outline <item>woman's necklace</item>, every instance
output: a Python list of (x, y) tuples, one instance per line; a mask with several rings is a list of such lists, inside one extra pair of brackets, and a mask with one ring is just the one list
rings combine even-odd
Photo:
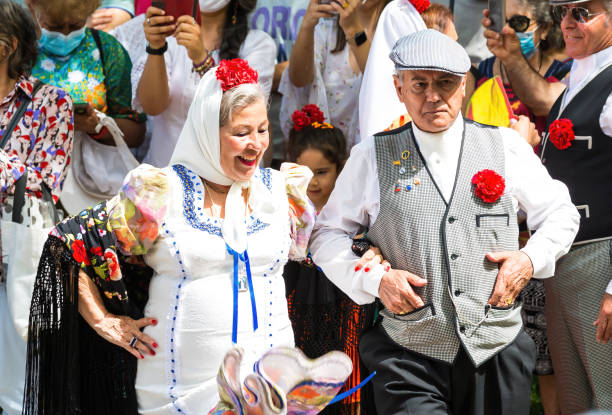
[[(207, 184), (206, 180), (202, 180), (203, 183), (207, 194), (211, 203), (211, 212), (212, 216), (217, 217), (221, 217), (221, 204), (216, 204), (212, 196), (212, 193), (210, 189), (212, 188), (218, 193), (226, 194), (228, 192), (224, 192), (218, 191), (211, 186)], [(215, 208), (219, 209), (217, 210), (219, 211), (215, 212)]]

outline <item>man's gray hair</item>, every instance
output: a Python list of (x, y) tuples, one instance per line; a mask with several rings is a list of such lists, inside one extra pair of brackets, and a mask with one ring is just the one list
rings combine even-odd
[(266, 104), (266, 98), (262, 87), (258, 84), (247, 83), (249, 84), (243, 84), (229, 90), (224, 93), (221, 102), (219, 114), (219, 122), (220, 128), (231, 122), (234, 111), (241, 109), (250, 105), (260, 100)]

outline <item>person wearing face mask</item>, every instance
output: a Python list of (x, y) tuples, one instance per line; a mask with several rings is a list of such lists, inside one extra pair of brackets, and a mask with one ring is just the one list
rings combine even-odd
[[(207, 414), (219, 400), (216, 376), (225, 353), (236, 344), (244, 349), (241, 373), (251, 373), (254, 361), (271, 347), (293, 346), (294, 340), (287, 308), (282, 272), (288, 257), (299, 260), (306, 256), (308, 238), (314, 223), (315, 212), (305, 193), (312, 174), (305, 166), (283, 165), (280, 172), (258, 167), (269, 142), (266, 97), (256, 72), (243, 60), (235, 59), (210, 69), (200, 82), (169, 166), (162, 169), (143, 164), (128, 174), (118, 195), (89, 209), (57, 226), (47, 241), (39, 269), (30, 320), (29, 357), (24, 414), (176, 414)], [(142, 255), (150, 273), (147, 279), (123, 259)]]
[(134, 62), (135, 67), (132, 76), (135, 81), (134, 105), (153, 117), (150, 123), (152, 127), (152, 136), (144, 162), (160, 167), (166, 166), (175, 147), (198, 83), (202, 76), (222, 59), (243, 58), (259, 72), (259, 82), (268, 98), (271, 89), (276, 53), (276, 45), (270, 36), (262, 31), (249, 29), (248, 16), (255, 8), (257, 0), (199, 0), (199, 24), (191, 15), (167, 16), (163, 10), (150, 6), (143, 17), (138, 19), (142, 24), (147, 44), (142, 46), (147, 52)]
[[(508, 19), (507, 23), (516, 33), (522, 54), (532, 69), (550, 82), (557, 82), (567, 75), (571, 66), (571, 59), (567, 60), (563, 51), (565, 46), (558, 22), (554, 20), (547, 0), (506, 0), (506, 15)], [(476, 88), (489, 79), (498, 75), (502, 80), (514, 115), (518, 116), (523, 115), (529, 117), (541, 135), (546, 124), (546, 116), (536, 116), (528, 105), (520, 101), (513, 90), (510, 80), (507, 75), (507, 66), (511, 66), (513, 62), (503, 62), (494, 56), (483, 61), (468, 74), (466, 85), (466, 97), (462, 108), (465, 114), (469, 99)]]
[(86, 28), (85, 24), (89, 16), (100, 4), (100, 0), (26, 0), (27, 5), (40, 26), (39, 55), (32, 74), (47, 83), (60, 87), (70, 94), (78, 108), (75, 114), (75, 129), (85, 133), (102, 143), (110, 143), (111, 137), (107, 130), (96, 131), (98, 118), (94, 110), (100, 111), (114, 118), (125, 137), (125, 141), (131, 146), (138, 146), (144, 136), (144, 116), (131, 109), (131, 86), (130, 77), (131, 63), (127, 54), (116, 40), (105, 33)]
[[(563, 83), (548, 83), (526, 65), (518, 53), (520, 46), (508, 27), (500, 33), (485, 31), (489, 48), (503, 62), (516, 62), (508, 72), (508, 76), (519, 98), (530, 106), (537, 115), (547, 115), (546, 135), (540, 150), (541, 159), (551, 175), (568, 186), (572, 200), (581, 214), (580, 228), (570, 252), (558, 262), (555, 277), (545, 283), (547, 298), (546, 307), (547, 331), (562, 413), (579, 413), (594, 407), (604, 410), (612, 410), (612, 389), (609, 382), (612, 369), (612, 271), (610, 267), (610, 245), (612, 238), (612, 225), (609, 214), (609, 184), (612, 177), (611, 165), (612, 121), (612, 0), (558, 0), (549, 2), (560, 23), (566, 46), (565, 52), (573, 61), (570, 73)], [(482, 24), (487, 28), (491, 23), (486, 14)]]

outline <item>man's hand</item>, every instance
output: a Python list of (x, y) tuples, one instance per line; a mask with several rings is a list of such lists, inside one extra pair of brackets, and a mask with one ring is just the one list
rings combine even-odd
[(530, 257), (522, 251), (505, 251), (507, 252), (487, 253), (486, 255), (487, 259), (492, 262), (501, 264), (494, 289), (493, 293), (489, 299), (488, 304), (498, 307), (507, 307), (513, 304), (516, 298), (533, 275), (533, 266)]
[(601, 302), (600, 311), (598, 316), (596, 320), (593, 324), (597, 326), (596, 339), (597, 343), (607, 344), (608, 340), (612, 337), (612, 295), (606, 293), (603, 298)]
[(87, 19), (87, 26), (91, 28), (108, 32), (118, 26), (130, 20), (132, 16), (126, 11), (119, 8), (112, 7), (110, 8), (99, 8)]
[(425, 286), (427, 282), (426, 280), (406, 271), (398, 270), (391, 270), (382, 276), (379, 288), (379, 298), (387, 309), (395, 314), (404, 314), (420, 307), (424, 306), (423, 300), (414, 292), (412, 285), (419, 287)]
[(498, 33), (488, 28), (492, 25), (492, 23), (488, 16), (488, 11), (486, 8), (483, 12), (484, 17), (481, 22), (485, 29), (484, 34), (487, 46), (491, 53), (492, 53), (504, 63), (508, 63), (512, 59), (518, 59), (523, 57), (520, 46), (520, 42), (514, 30), (507, 25), (503, 27), (501, 33)]
[(531, 146), (533, 147), (537, 146), (540, 142), (540, 136), (533, 122), (531, 122), (529, 118), (521, 114), (517, 120), (513, 119), (510, 120), (510, 128), (518, 132), (521, 137)]

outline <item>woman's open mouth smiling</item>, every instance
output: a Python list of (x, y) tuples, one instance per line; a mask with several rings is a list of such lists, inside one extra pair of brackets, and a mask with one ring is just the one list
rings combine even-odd
[(254, 166), (257, 161), (257, 156), (248, 157), (244, 156), (237, 156), (237, 157), (241, 163), (247, 166)]

